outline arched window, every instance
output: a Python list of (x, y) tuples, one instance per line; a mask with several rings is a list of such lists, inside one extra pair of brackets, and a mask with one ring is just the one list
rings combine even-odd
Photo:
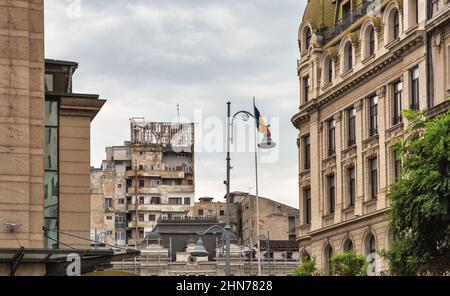
[(354, 250), (354, 248), (353, 243), (351, 239), (347, 239), (344, 244), (343, 247), (343, 251), (346, 252), (353, 252)]
[(332, 258), (334, 253), (333, 250), (332, 246), (329, 244), (325, 247), (324, 252), (324, 270), (327, 276), (328, 275), (332, 275), (331, 262), (331, 258)]
[(327, 74), (328, 82), (332, 82), (333, 78), (333, 63), (331, 58), (328, 58), (328, 60), (327, 67), (328, 65)]
[(373, 27), (371, 26), (369, 29), (368, 35), (369, 39), (368, 38), (369, 45), (369, 49), (368, 53), (370, 57), (371, 56), (375, 54), (375, 31)]
[(403, 28), (400, 14), (398, 8), (394, 7), (389, 8), (391, 9), (388, 8), (386, 14), (385, 20), (386, 26), (385, 28), (386, 32), (385, 34), (387, 38), (386, 39), (386, 44), (388, 44), (393, 41), (401, 37), (400, 36), (400, 35)]
[(330, 56), (328, 55), (325, 59), (323, 65), (323, 84), (324, 86), (332, 82), (333, 78), (333, 62)]
[(372, 233), (368, 233), (365, 237), (364, 242), (363, 240), (364, 246), (364, 251), (363, 251), (366, 256), (377, 252), (376, 241), (375, 237)]
[(353, 48), (351, 42), (347, 42), (344, 47), (343, 53), (344, 55), (343, 65), (344, 65), (343, 69), (343, 73), (345, 73), (347, 71), (352, 69), (354, 61), (353, 60)]
[(304, 35), (305, 37), (305, 50), (307, 51), (309, 48), (311, 44), (311, 30), (308, 26), (307, 28), (306, 26)]
[(376, 244), (375, 237), (372, 235), (371, 234), (369, 241), (369, 250), (368, 248), (369, 254), (375, 253), (376, 251)]
[(399, 38), (400, 34), (400, 22), (398, 9), (397, 11), (396, 9), (393, 15), (393, 38), (394, 40)]

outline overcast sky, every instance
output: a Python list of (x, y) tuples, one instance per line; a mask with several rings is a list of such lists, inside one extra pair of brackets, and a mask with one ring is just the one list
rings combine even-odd
[[(279, 156), (276, 161), (261, 161), (259, 169), (260, 195), (298, 207), (297, 151), (296, 142), (297, 132), (290, 120), (298, 108), (298, 84), (296, 74), (296, 60), (298, 56), (297, 33), (306, 0), (94, 0), (45, 0), (46, 34), (46, 58), (78, 61), (80, 65), (74, 77), (74, 93), (96, 93), (108, 101), (92, 124), (91, 155), (92, 165), (98, 167), (105, 156), (105, 146), (120, 145), (130, 137), (129, 117), (144, 117), (150, 121), (173, 121), (177, 115), (176, 105), (180, 103), (181, 115), (197, 123), (196, 133), (206, 135), (209, 127), (207, 122), (216, 118), (224, 120), (226, 113), (226, 101), (231, 100), (233, 111), (244, 109), (252, 112), (252, 96), (256, 97), (258, 107), (272, 125), (272, 132), (278, 145), (272, 156)], [(197, 139), (196, 152), (196, 197), (211, 196), (221, 201), (225, 193), (223, 182), (226, 177), (225, 152), (205, 152), (201, 140)], [(232, 153), (232, 169), (231, 190), (255, 192), (254, 165), (254, 155), (249, 151)], [(253, 133), (236, 132), (253, 144)], [(244, 122), (237, 122), (237, 126), (245, 126)]]

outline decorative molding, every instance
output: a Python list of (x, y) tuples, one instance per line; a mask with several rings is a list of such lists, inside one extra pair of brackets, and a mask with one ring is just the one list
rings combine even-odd
[(386, 86), (383, 85), (383, 86), (377, 89), (376, 94), (377, 95), (379, 99), (383, 99), (386, 95)]

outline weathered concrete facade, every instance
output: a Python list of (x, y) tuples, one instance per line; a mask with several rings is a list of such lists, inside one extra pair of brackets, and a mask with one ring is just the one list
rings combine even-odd
[[(282, 241), (291, 240), (295, 240), (296, 236), (296, 229), (299, 222), (299, 214), (298, 209), (291, 207), (265, 197), (258, 197), (259, 211), (259, 230), (260, 236), (259, 240), (266, 240), (266, 239)], [(238, 207), (240, 231), (239, 235), (243, 243), (255, 245), (258, 239), (257, 234), (257, 210), (256, 196), (243, 192), (231, 192), (231, 198), (234, 204)]]
[[(303, 255), (315, 255), (321, 268), (327, 273), (329, 266), (329, 258), (337, 253), (354, 250), (363, 256), (389, 248), (390, 238), (388, 223), (385, 216), (389, 206), (388, 189), (401, 170), (401, 161), (392, 147), (396, 139), (400, 137), (408, 124), (400, 115), (401, 110), (411, 108), (415, 109), (448, 110), (449, 82), (449, 32), (448, 27), (449, 1), (404, 0), (400, 1), (383, 0), (373, 8), (368, 1), (347, 1), (339, 2), (312, 0), (308, 3), (299, 32), (299, 41), (301, 56), (298, 62), (298, 73), (300, 85), (300, 109), (291, 121), (299, 131), (298, 142), (299, 152), (300, 226), (298, 230), (298, 239)], [(386, 272), (386, 264), (381, 259), (376, 261), (376, 273)], [(435, 19), (440, 28), (429, 34), (431, 18)]]
[[(114, 241), (113, 245), (126, 245), (135, 244), (136, 228), (138, 232), (137, 237), (138, 244), (146, 235), (151, 232), (161, 217), (186, 217), (194, 204), (195, 192), (194, 151), (194, 126), (190, 123), (149, 123), (142, 120), (131, 119), (131, 142), (125, 142), (124, 146), (110, 147), (106, 148), (107, 159), (103, 161), (102, 168), (92, 170), (91, 177), (91, 203), (97, 203), (92, 209), (91, 218), (97, 222), (91, 226), (91, 236), (94, 240), (96, 233), (100, 243), (112, 243), (105, 240), (107, 236)], [(103, 194), (104, 204), (103, 208), (98, 207), (98, 201)], [(100, 218), (103, 213), (104, 218), (102, 224)]]

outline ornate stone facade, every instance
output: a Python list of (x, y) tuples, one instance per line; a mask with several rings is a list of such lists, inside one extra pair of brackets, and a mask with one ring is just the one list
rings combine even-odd
[[(389, 248), (391, 238), (386, 217), (389, 206), (388, 189), (401, 169), (401, 162), (393, 149), (394, 141), (403, 135), (404, 128), (409, 124), (400, 115), (402, 109), (429, 109), (431, 115), (447, 110), (450, 85), (450, 46), (449, 1), (401, 0), (384, 0), (374, 5), (372, 1), (341, 1), (309, 0), (299, 32), (301, 56), (298, 62), (298, 74), (300, 85), (300, 110), (291, 120), (299, 132), (299, 174), (300, 224), (297, 237), (303, 255), (316, 256), (321, 268), (325, 273), (329, 273), (329, 260), (334, 254), (351, 250), (365, 256)], [(376, 274), (385, 273), (387, 269), (386, 263), (379, 257), (376, 261)], [(319, 15), (332, 15), (336, 17), (320, 21), (314, 17), (312, 11)]]

